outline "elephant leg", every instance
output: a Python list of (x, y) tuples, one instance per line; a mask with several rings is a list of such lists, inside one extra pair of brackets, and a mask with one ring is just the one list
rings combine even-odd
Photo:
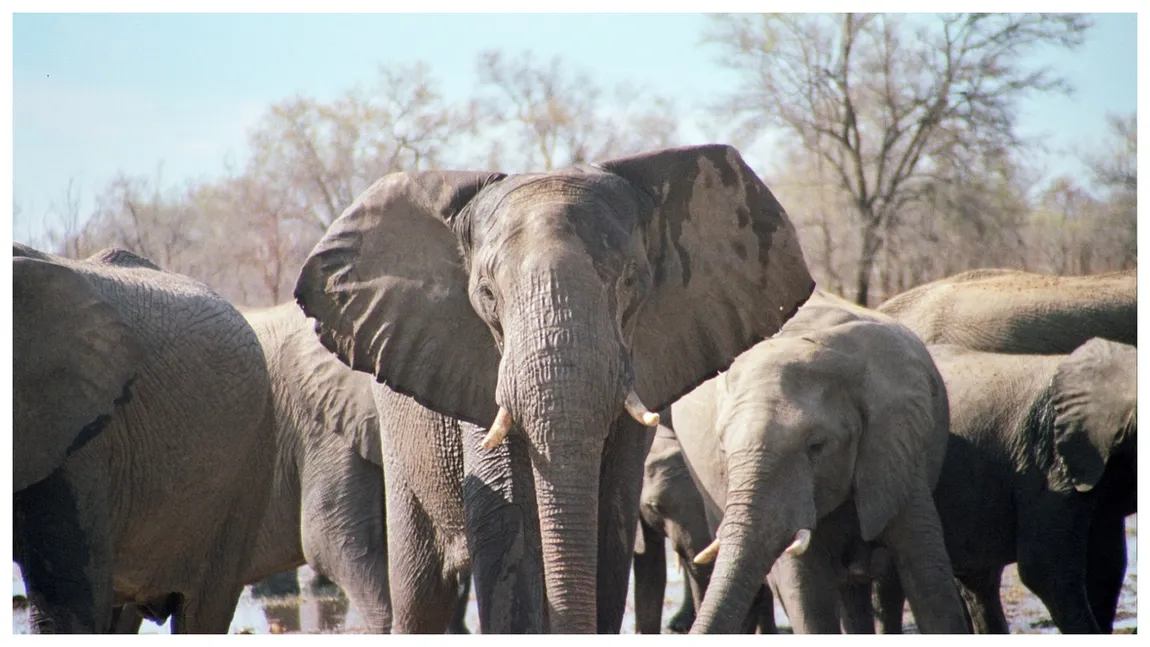
[(472, 585), (472, 575), (469, 571), (462, 575), (459, 585), (459, 592), (448, 628), (446, 633), (451, 634), (471, 634), (465, 622), (469, 602)]
[[(82, 480), (70, 478), (64, 469), (59, 469), (43, 480), (13, 494), (13, 537), (14, 559), (20, 564), (30, 606), (30, 618), (33, 630), (38, 633), (104, 633), (112, 630), (113, 588), (108, 565), (112, 562), (110, 533), (106, 516), (106, 501), (101, 479), (98, 474)], [(82, 495), (72, 484), (84, 482)]]
[(392, 607), (392, 632), (399, 634), (445, 634), (458, 593), (457, 584), (447, 576), (442, 549), (437, 545), (436, 534), (431, 520), (410, 489), (398, 478), (392, 478), (389, 472), (387, 487), (388, 564)]
[(992, 568), (974, 572), (963, 572), (957, 575), (961, 593), (969, 613), (969, 618), (973, 632), (981, 634), (1009, 634), (1009, 626), (1001, 602), (1000, 592), (1002, 568)]
[(185, 596), (172, 618), (171, 633), (176, 634), (224, 634), (228, 633), (238, 601), (243, 591), (243, 584), (228, 586), (222, 585), (207, 587), (206, 591)]
[(875, 634), (873, 609), (871, 599), (871, 582), (847, 581), (839, 586), (841, 626), (842, 632), (849, 634)]
[(903, 615), (905, 604), (905, 595), (896, 569), (892, 563), (886, 570), (874, 583), (873, 602), (876, 618), (876, 632), (884, 634), (903, 634)]
[(1125, 517), (1117, 514), (1101, 514), (1096, 512), (1091, 523), (1087, 547), (1087, 591), (1092, 611), (1102, 633), (1112, 633), (1115, 616), (1127, 567), (1127, 550), (1125, 534)]
[[(633, 559), (634, 587), (635, 631), (639, 634), (660, 634), (662, 629), (662, 614), (666, 588), (666, 579), (667, 573), (665, 552), (665, 534), (642, 520), (638, 531), (643, 533), (644, 552), (635, 554)], [(689, 592), (689, 585), (684, 581), (684, 590)]]
[(1020, 507), (1017, 557), (1018, 571), (1021, 581), (1043, 601), (1060, 633), (1099, 633), (1100, 629), (1093, 615), (1086, 589), (1087, 573), (1087, 540), (1092, 509), (1089, 505), (1068, 505), (1064, 496), (1044, 491)]
[(819, 545), (819, 533), (815, 532), (810, 547), (803, 555), (797, 556), (784, 554), (776, 561), (770, 573), (781, 602), (795, 634), (833, 634), (841, 632), (837, 593), (838, 574), (834, 566), (834, 561), (825, 548)]
[(373, 633), (391, 633), (392, 622), (388, 560), (385, 494), (383, 486), (382, 468), (349, 451), (340, 457), (344, 464), (322, 464), (327, 473), (309, 468), (305, 476), (301, 515), (303, 557), (316, 571), (331, 578), (347, 596), (349, 601), (362, 616), (367, 631)]
[[(684, 579), (683, 598), (679, 608), (670, 618), (667, 627), (670, 632), (680, 634), (688, 633), (695, 620), (698, 609), (701, 602), (701, 595), (696, 595), (694, 589), (699, 587), (698, 578), (692, 575), (686, 556), (680, 555), (681, 569)], [(638, 586), (638, 578), (636, 578), (636, 586)]]
[(519, 633), (541, 633), (545, 630), (542, 552), (534, 482), (526, 440), (522, 434), (512, 432), (502, 443), (489, 450), (480, 447), (487, 430), (464, 422), (462, 426), (464, 467), (463, 504), (469, 553), (479, 615), (480, 632), (484, 634)]
[(929, 489), (923, 487), (914, 491), (904, 507), (888, 524), (882, 534), (882, 543), (894, 553), (896, 568), (919, 631), (923, 633), (969, 633), (958, 588), (953, 577), (953, 571), (944, 543), (942, 527)]
[(618, 634), (622, 626), (639, 514), (644, 462), (651, 438), (639, 423), (624, 415), (617, 419), (606, 440), (602, 454), (599, 493), (597, 585), (597, 633)]

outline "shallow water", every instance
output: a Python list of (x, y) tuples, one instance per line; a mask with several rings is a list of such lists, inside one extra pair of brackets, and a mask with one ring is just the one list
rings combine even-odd
[[(279, 604), (265, 606), (265, 602), (252, 596), (250, 587), (246, 587), (238, 603), (231, 627), (231, 633), (305, 632), (362, 633), (364, 625), (362, 616), (343, 599), (304, 599), (296, 605), (286, 606)], [(1002, 593), (1004, 607), (1014, 633), (1057, 633), (1047, 611), (1037, 597), (1019, 583), (1016, 567), (1012, 565), (1004, 571)], [(1128, 568), (1120, 600), (1116, 630), (1136, 627), (1137, 549), (1136, 514), (1127, 519)], [(684, 584), (682, 575), (669, 559), (664, 617), (664, 626), (681, 602)], [(28, 614), (26, 610), (13, 610), (13, 633), (29, 633)], [(634, 617), (632, 597), (629, 592), (622, 633), (634, 633)], [(466, 623), (474, 631), (478, 626), (478, 612), (474, 597), (469, 604)], [(13, 563), (13, 595), (22, 595), (26, 592), (18, 567)], [(140, 633), (170, 633), (170, 622), (162, 626), (145, 621)], [(778, 627), (789, 629), (790, 625), (781, 607), (776, 602), (775, 614)], [(904, 624), (908, 632), (914, 631), (914, 621), (908, 610)]]

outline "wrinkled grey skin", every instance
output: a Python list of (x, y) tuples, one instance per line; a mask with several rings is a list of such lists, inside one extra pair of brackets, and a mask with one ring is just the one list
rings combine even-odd
[(892, 298), (879, 306), (878, 310), (891, 316), (915, 332), (928, 344), (953, 344), (980, 351), (1026, 354), (1068, 354), (1092, 337), (1100, 337), (1136, 346), (1137, 336), (1137, 270), (1085, 276), (1055, 276), (1003, 269), (984, 269), (970, 271), (916, 287)]
[[(961, 633), (967, 629), (930, 493), (943, 459), (946, 441), (947, 402), (945, 388), (922, 342), (913, 333), (882, 315), (817, 291), (777, 335), (742, 354), (727, 371), (688, 394), (672, 407), (675, 431), (709, 508), (723, 516), (717, 534), (722, 545), (693, 633), (730, 633), (737, 630), (755, 591), (769, 571), (796, 633), (837, 632), (841, 630), (838, 588), (844, 577), (844, 557), (856, 542), (874, 542), (888, 549), (897, 563), (921, 631)], [(803, 555), (779, 558), (801, 528), (812, 529), (810, 545)]]
[(226, 632), (244, 584), (243, 574), (269, 494), (273, 444), (267, 370), (256, 335), (236, 310), (207, 287), (187, 277), (166, 272), (130, 252), (109, 249), (81, 262), (13, 245), (13, 365), (13, 557), (22, 569), (36, 632), (103, 633), (113, 629), (113, 606), (134, 603), (160, 623), (172, 615), (174, 631), (182, 633)]
[(1057, 628), (1064, 633), (1110, 632), (1126, 566), (1124, 518), (1136, 511), (1136, 350), (1131, 346), (1094, 338), (1069, 355), (1012, 355), (975, 352), (954, 346), (931, 346), (931, 353), (946, 382), (951, 404), (951, 437), (935, 497), (956, 575), (963, 585), (975, 630), (984, 633), (1007, 633), (1009, 629), (998, 594), (1002, 568), (1017, 560), (1020, 580), (1044, 601)]
[[(624, 413), (623, 401), (631, 389), (655, 412), (730, 363), (739, 352), (778, 330), (813, 288), (792, 223), (770, 193), (733, 148), (713, 145), (660, 151), (552, 172), (509, 176), (491, 172), (441, 171), (391, 174), (370, 187), (332, 226), (305, 262), (294, 293), (306, 312), (318, 320), (320, 340), (350, 366), (377, 376), (376, 405), (404, 424), (383, 426), (395, 632), (443, 630), (419, 619), (415, 595), (444, 600), (469, 556), (473, 568), (482, 631), (619, 632), (622, 621), (647, 441), (643, 426)], [(480, 448), (480, 440), (502, 406), (515, 422), (509, 437), (495, 449)], [(397, 526), (421, 526), (423, 533), (395, 532)]]
[[(637, 532), (634, 562), (634, 602), (637, 633), (655, 634), (661, 632), (666, 582), (665, 540), (669, 539), (680, 561), (686, 583), (681, 607), (668, 623), (668, 629), (673, 633), (687, 633), (694, 621), (711, 575), (712, 566), (695, 564), (693, 558), (711, 543), (713, 536), (702, 497), (688, 469), (678, 442), (670, 428), (660, 424), (646, 460), (640, 506), (640, 526)], [(767, 591), (763, 590), (765, 600), (747, 628), (750, 633), (757, 628), (763, 633), (775, 633), (772, 602)]]

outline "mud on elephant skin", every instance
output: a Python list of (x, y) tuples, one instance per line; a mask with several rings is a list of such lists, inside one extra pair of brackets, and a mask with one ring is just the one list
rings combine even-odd
[(242, 575), (269, 492), (273, 443), (267, 369), (255, 333), (233, 307), (198, 281), (160, 269), (147, 260), (123, 250), (106, 250), (86, 260), (68, 259), (13, 245), (13, 556), (23, 572), (35, 631), (101, 633), (113, 630), (113, 604), (139, 603), (162, 623), (171, 614), (176, 633), (226, 632), (244, 583)]
[[(459, 478), (445, 462), (431, 475), (408, 465), (404, 495), (393, 498), (391, 461), (405, 462), (388, 447), (404, 430), (387, 431), (388, 514), (410, 519), (431, 507), (444, 514), (431, 522), (442, 546), (466, 535), (484, 632), (542, 629), (538, 621), (521, 627), (493, 626), (486, 616), (495, 584), (506, 576), (508, 552), (523, 550), (542, 566), (543, 576), (523, 571), (519, 588), (498, 593), (556, 632), (618, 632), (622, 620), (646, 447), (644, 428), (656, 420), (646, 407), (658, 410), (726, 366), (743, 350), (775, 332), (807, 298), (813, 286), (792, 224), (768, 189), (731, 146), (710, 145), (666, 150), (545, 173), (510, 175), (493, 172), (435, 171), (391, 174), (370, 187), (333, 225), (306, 260), (294, 293), (306, 312), (317, 319), (319, 339), (345, 362), (433, 412), (489, 432), (465, 431), (463, 440), (445, 423), (428, 423), (442, 452), (455, 463), (467, 443), (466, 470), (514, 507), (525, 505), (537, 513), (538, 537), (525, 519), (511, 532), (481, 515), (463, 514)], [(392, 579), (399, 569), (419, 590), (432, 591), (443, 578), (444, 564), (396, 564), (395, 554), (412, 555), (417, 546), (390, 543)], [(393, 596), (395, 631), (403, 631), (411, 601)], [(704, 301), (707, 308), (682, 307)]]
[[(941, 378), (921, 340), (890, 318), (817, 291), (777, 335), (739, 356), (728, 371), (702, 385), (673, 405), (675, 431), (693, 474), (702, 486), (707, 504), (723, 514), (716, 541), (696, 560), (718, 559), (693, 632), (729, 633), (737, 630), (755, 591), (770, 570), (796, 633), (840, 631), (838, 587), (846, 567), (842, 560), (850, 534), (829, 532), (832, 519), (854, 523), (854, 539), (884, 545), (906, 577), (912, 608), (923, 632), (963, 632), (966, 627), (930, 491), (941, 467), (947, 436), (947, 399)], [(785, 578), (777, 570), (785, 566), (790, 569)]]
[(954, 346), (931, 346), (931, 351), (948, 387), (951, 405), (951, 438), (935, 497), (954, 568), (962, 585), (976, 632), (1006, 633), (1010, 630), (998, 595), (1002, 569), (1017, 560), (1020, 579), (1045, 603), (1056, 626), (1064, 633), (1111, 632), (1126, 567), (1125, 517), (1136, 512), (1136, 349), (1131, 346), (1094, 338), (1068, 355), (1011, 355), (979, 352)]
[(985, 352), (1044, 354), (1068, 354), (1092, 337), (1100, 337), (1136, 346), (1137, 336), (1137, 270), (1082, 276), (1058, 276), (1003, 269), (983, 269), (965, 272), (913, 288), (886, 301), (877, 308), (910, 328), (928, 344), (953, 344)]

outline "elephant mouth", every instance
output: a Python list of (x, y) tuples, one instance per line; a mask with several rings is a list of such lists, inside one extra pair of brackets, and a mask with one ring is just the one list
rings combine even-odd
[[(514, 418), (507, 408), (500, 406), (497, 414), (482, 442), (482, 446), (487, 449), (492, 449), (501, 443), (510, 431), (514, 424)], [(642, 402), (632, 387), (624, 399), (623, 408), (630, 416), (645, 427), (653, 427), (659, 425), (660, 417), (658, 413), (651, 412)]]

